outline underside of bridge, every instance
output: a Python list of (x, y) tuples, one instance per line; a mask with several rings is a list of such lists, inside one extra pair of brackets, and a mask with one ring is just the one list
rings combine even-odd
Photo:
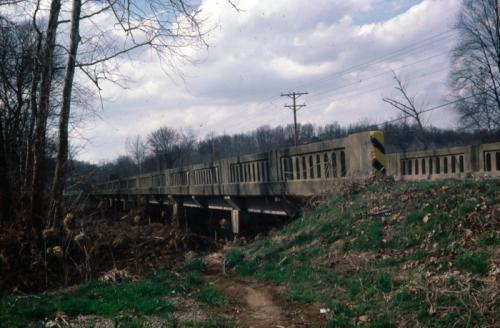
[(125, 213), (134, 208), (143, 207), (144, 211), (143, 215), (147, 220), (165, 223), (175, 223), (180, 227), (192, 232), (217, 238), (231, 238), (241, 236), (252, 235), (289, 221), (299, 215), (301, 205), (305, 203), (306, 198), (269, 196), (255, 197), (211, 196), (176, 196), (154, 195), (141, 196), (135, 195), (116, 195), (103, 198), (105, 206), (118, 212)]

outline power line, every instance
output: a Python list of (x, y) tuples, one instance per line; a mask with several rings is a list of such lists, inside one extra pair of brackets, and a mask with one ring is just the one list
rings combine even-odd
[[(453, 35), (442, 37), (455, 31), (451, 30), (448, 30), (417, 42), (416, 42), (409, 46), (401, 48), (395, 51), (369, 61), (351, 66), (329, 76), (322, 79), (317, 80), (312, 83), (306, 83), (300, 84), (296, 87), (312, 86), (311, 85), (324, 82), (329, 80), (333, 78), (342, 76), (359, 68), (367, 66), (371, 66), (374, 64), (406, 54), (425, 47), (434, 43), (445, 40), (453, 36)], [(432, 40), (436, 38), (436, 40)]]
[(292, 99), (292, 103), (291, 105), (287, 105), (283, 106), (286, 107), (292, 110), (294, 115), (294, 143), (296, 147), (298, 144), (298, 136), (297, 119), (296, 114), (298, 110), (306, 106), (306, 104), (297, 104), (296, 102), (298, 98), (304, 95), (308, 95), (308, 92), (294, 92), (290, 93), (284, 94), (282, 92), (281, 96), (283, 97), (285, 96)]
[[(455, 32), (452, 30), (448, 30), (434, 35), (413, 43), (409, 46), (400, 48), (394, 51), (366, 62), (357, 64), (346, 68), (339, 72), (333, 74), (329, 76), (322, 79), (316, 80), (311, 83), (303, 83), (296, 86), (293, 88), (300, 88), (306, 86), (310, 86), (327, 81), (331, 80), (337, 77), (340, 77), (358, 68), (367, 67), (385, 60), (394, 58), (405, 54), (425, 47), (437, 42), (442, 41), (451, 37), (450, 33)], [(257, 106), (262, 105), (266, 106), (266, 103), (279, 98), (279, 96), (272, 96), (256, 103)], [(236, 113), (231, 117), (235, 117), (241, 115), (241, 113)]]
[[(353, 99), (351, 98), (357, 97), (361, 95), (365, 95), (376, 91), (388, 88), (393, 86), (393, 83), (389, 83), (379, 87), (371, 89), (361, 92), (356, 92), (354, 93), (350, 92), (342, 94), (338, 94), (343, 97), (336, 98), (336, 100)], [(416, 81), (423, 78), (443, 71), (447, 69), (446, 67), (428, 73), (422, 74), (414, 78), (407, 80), (410, 81)], [(238, 126), (244, 124), (248, 124), (249, 121), (254, 122), (262, 118), (260, 117), (254, 117), (253, 119), (247, 120), (241, 123), (235, 124)], [(328, 99), (328, 100), (313, 104), (315, 108), (312, 110), (315, 110), (317, 106), (321, 105), (326, 104), (332, 101), (332, 99)], [(272, 122), (274, 123), (277, 119), (277, 117), (273, 117), (273, 118), (265, 122), (268, 123)]]
[[(336, 101), (341, 100), (350, 99), (354, 97), (361, 96), (377, 91), (385, 89), (393, 86), (394, 84), (392, 82), (383, 85), (380, 87), (370, 89), (359, 92), (356, 90), (338, 94), (336, 94), (342, 97), (335, 98)], [(425, 77), (448, 70), (448, 67), (442, 67), (442, 68), (423, 74), (408, 80), (409, 81), (413, 81), (418, 80)], [(312, 105), (316, 106), (327, 104), (334, 100), (331, 98), (314, 104)]]
[[(374, 92), (380, 90), (386, 89), (395, 86), (392, 82), (377, 87), (361, 91), (357, 90), (348, 91), (343, 93), (337, 93), (335, 100), (340, 100), (351, 99), (360, 96), (366, 95)], [(262, 116), (256, 116), (248, 118), (243, 118), (234, 124), (230, 124), (232, 128), (238, 127), (243, 125), (247, 126), (251, 123), (256, 122), (262, 120)], [(439, 73), (447, 69), (447, 67), (441, 67), (440, 69), (416, 76), (407, 80), (410, 82), (419, 80), (425, 77)], [(318, 106), (330, 103), (334, 99), (330, 98), (329, 99), (318, 102), (311, 104), (313, 107), (312, 111), (317, 110)], [(271, 118), (266, 120), (265, 124), (274, 123), (279, 120), (279, 117), (275, 116)], [(369, 88), (372, 84), (365, 86)], [(277, 105), (273, 105), (273, 107), (277, 107)]]
[[(416, 42), (409, 46), (401, 48), (369, 61), (351, 66), (330, 76), (315, 81), (311, 83), (303, 83), (298, 86), (308, 86), (334, 79), (334, 78), (342, 76), (357, 69), (365, 67), (369, 67), (374, 64), (382, 62), (385, 60), (392, 59), (410, 52), (413, 52), (419, 49), (424, 48), (437, 42), (445, 40), (453, 36), (449, 34), (455, 31), (451, 30), (447, 30)], [(280, 96), (273, 96), (258, 102), (253, 105), (258, 106), (263, 105), (262, 109), (267, 109), (267, 102), (271, 102)], [(398, 69), (416, 64), (420, 62), (420, 61), (410, 64), (404, 65), (399, 68)], [(227, 118), (241, 116), (241, 113), (235, 113)], [(241, 124), (248, 123), (249, 119), (244, 119)], [(250, 119), (250, 121), (255, 121), (261, 117)], [(330, 90), (327, 92), (323, 91), (322, 93), (327, 93), (335, 90)], [(347, 87), (347, 86), (336, 88), (338, 89)], [(375, 77), (370, 77), (367, 79), (371, 79)], [(431, 59), (433, 56), (426, 59)]]
[(444, 52), (441, 52), (425, 58), (406, 64), (400, 66), (396, 68), (390, 69), (367, 77), (345, 85), (341, 85), (337, 87), (322, 91), (314, 92), (314, 96), (326, 94), (330, 93), (337, 90), (344, 89), (348, 87), (363, 83), (365, 82), (395, 71), (402, 71), (411, 66), (422, 63), (435, 58), (448, 54), (448, 50)]
[[(418, 114), (421, 114), (437, 110), (459, 102), (465, 100), (487, 93), (487, 91), (471, 95), (466, 97), (462, 97), (452, 101), (439, 105), (423, 110), (419, 111)], [(401, 117), (396, 119), (389, 120), (376, 124), (373, 125), (378, 126), (379, 126), (387, 124), (392, 123), (405, 119), (409, 117), (408, 115), (405, 115)]]
[[(333, 93), (341, 98), (336, 98), (336, 100), (340, 100), (349, 99), (359, 95), (364, 95), (380, 90), (388, 88), (393, 86), (392, 82), (379, 86), (381, 84), (371, 83), (363, 87), (365, 88), (374, 85), (378, 87), (369, 89), (365, 91), (355, 90), (348, 90), (342, 93)], [(388, 73), (390, 70), (375, 74), (364, 79), (360, 82), (356, 82), (352, 83), (332, 89), (327, 92), (314, 93), (314, 95), (330, 93), (330, 91), (334, 91), (346, 88), (357, 84), (361, 84), (367, 81)], [(250, 123), (262, 120), (262, 116), (257, 116), (247, 118), (242, 118), (232, 125), (233, 128), (238, 126), (247, 125)], [(441, 65), (441, 69), (416, 76), (415, 78), (410, 78), (409, 81), (417, 80), (430, 75), (438, 73), (447, 69), (448, 68)], [(424, 59), (401, 66), (395, 69), (406, 68), (422, 62), (429, 59), (443, 55), (445, 53), (439, 53), (439, 54), (428, 57)], [(321, 105), (330, 103), (333, 99), (329, 99), (311, 104), (315, 108)], [(276, 116), (266, 121), (266, 124), (276, 120)], [(272, 101), (269, 106), (276, 107), (278, 106)], [(258, 111), (265, 108), (255, 108), (254, 110)], [(241, 114), (235, 114), (228, 117), (233, 117)]]

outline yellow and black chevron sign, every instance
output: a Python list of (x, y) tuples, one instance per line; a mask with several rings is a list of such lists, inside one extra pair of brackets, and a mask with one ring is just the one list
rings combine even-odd
[(379, 131), (371, 131), (370, 134), (370, 140), (372, 144), (373, 148), (371, 152), (372, 158), (372, 166), (375, 171), (385, 176), (386, 172), (385, 147), (384, 146), (384, 136), (383, 132)]

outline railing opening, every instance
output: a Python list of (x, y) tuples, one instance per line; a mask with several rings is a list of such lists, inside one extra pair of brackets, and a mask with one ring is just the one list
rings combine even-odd
[(490, 153), (486, 153), (485, 160), (485, 171), (491, 171), (492, 165), (491, 161), (491, 157)]
[(313, 157), (311, 154), (309, 157), (309, 171), (310, 179), (314, 179), (314, 170)]
[(299, 159), (297, 156), (295, 159), (295, 176), (297, 180), (300, 180), (301, 177), (300, 172), (300, 166)]
[(337, 163), (336, 154), (334, 151), (332, 154), (332, 169), (333, 177), (337, 178)]
[(302, 156), (302, 177), (303, 179), (307, 179), (307, 175), (306, 160), (305, 156)]
[(316, 157), (316, 163), (317, 177), (320, 178), (321, 178), (322, 174), (321, 176), (321, 158), (319, 154), (317, 154)]
[(344, 177), (345, 177), (347, 172), (346, 167), (346, 161), (345, 152), (343, 151), (342, 150), (340, 154), (341, 166), (341, 176)]

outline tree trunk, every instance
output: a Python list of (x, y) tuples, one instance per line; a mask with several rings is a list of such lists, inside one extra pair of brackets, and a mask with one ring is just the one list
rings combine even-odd
[(33, 133), (35, 125), (35, 119), (37, 115), (37, 95), (38, 87), (40, 79), (40, 67), (39, 63), (41, 59), (40, 56), (42, 40), (42, 36), (40, 33), (37, 37), (37, 43), (34, 55), (33, 62), (33, 68), (31, 85), (30, 98), (30, 109), (29, 124), (26, 139), (26, 155), (24, 183), (24, 190), (27, 191), (28, 190), (32, 180), (33, 158)]
[(0, 113), (0, 222), (7, 220), (10, 214), (11, 194), (9, 179), (7, 175), (7, 164), (6, 159), (4, 138), (3, 125), (2, 115)]
[(49, 111), (49, 107), (53, 67), (53, 59), (59, 14), (61, 7), (61, 0), (52, 0), (51, 4), (44, 48), (41, 59), (41, 82), (39, 98), (38, 102), (39, 106), (36, 117), (34, 141), (34, 156), (32, 186), (30, 213), (31, 222), (34, 228), (40, 233), (43, 228), (45, 214), (44, 206), (45, 168), (45, 164), (46, 160), (45, 156), (47, 119)]
[(73, 4), (70, 37), (70, 47), (65, 72), (61, 110), (59, 120), (58, 144), (57, 159), (53, 184), (52, 195), (52, 203), (51, 210), (48, 217), (53, 220), (52, 222), (53, 226), (59, 226), (62, 220), (62, 198), (65, 181), (65, 174), (68, 158), (68, 126), (71, 104), (71, 98), (75, 69), (78, 46), (80, 39), (79, 32), (79, 28), (81, 5), (81, 0), (73, 0)]

